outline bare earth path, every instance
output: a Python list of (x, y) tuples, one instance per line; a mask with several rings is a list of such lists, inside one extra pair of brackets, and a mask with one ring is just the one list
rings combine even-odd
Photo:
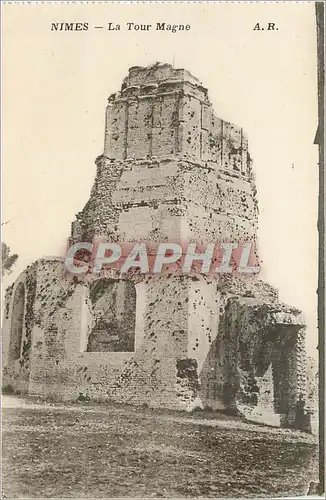
[(196, 415), (131, 407), (124, 405), (78, 405), (44, 404), (12, 397), (3, 397), (3, 453), (3, 495), (8, 498), (58, 498), (159, 497), (227, 497), (294, 496), (306, 494), (309, 482), (317, 478), (317, 443), (315, 437), (302, 433), (247, 424), (234, 418)]

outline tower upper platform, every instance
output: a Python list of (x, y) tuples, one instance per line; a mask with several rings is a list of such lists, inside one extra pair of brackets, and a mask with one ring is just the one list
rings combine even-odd
[(104, 156), (112, 160), (137, 160), (171, 156), (205, 163), (211, 168), (231, 172), (244, 178), (249, 175), (251, 163), (248, 151), (248, 143), (242, 129), (215, 116), (209, 99), (207, 90), (198, 79), (185, 69), (175, 69), (169, 64), (157, 64), (146, 67), (134, 66), (129, 69), (128, 75), (123, 81), (120, 91), (109, 97), (106, 113), (106, 122)]

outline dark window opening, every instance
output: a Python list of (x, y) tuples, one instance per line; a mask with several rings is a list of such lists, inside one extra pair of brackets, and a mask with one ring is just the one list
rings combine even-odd
[(136, 289), (132, 282), (120, 280), (113, 280), (102, 278), (91, 286), (90, 296), (92, 304), (93, 320), (94, 318), (93, 327), (88, 339), (87, 348), (87, 352), (133, 352), (135, 349), (135, 331), (136, 309)]

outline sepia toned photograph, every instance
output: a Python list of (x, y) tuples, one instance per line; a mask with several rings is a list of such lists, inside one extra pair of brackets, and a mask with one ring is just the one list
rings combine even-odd
[(324, 495), (323, 468), (323, 356), (324, 350), (323, 215), (323, 39), (324, 2), (29, 2), (2, 2), (2, 300), (1, 304), (2, 382), (2, 499), (81, 498), (247, 498), (320, 497)]

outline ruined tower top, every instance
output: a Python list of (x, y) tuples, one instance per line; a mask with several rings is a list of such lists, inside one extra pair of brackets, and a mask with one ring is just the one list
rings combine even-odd
[(121, 90), (123, 91), (129, 87), (134, 86), (141, 86), (153, 84), (160, 84), (169, 81), (171, 84), (186, 81), (196, 86), (200, 87), (207, 92), (207, 90), (202, 86), (201, 82), (188, 71), (184, 69), (175, 69), (171, 64), (165, 63), (157, 63), (146, 67), (136, 66), (130, 67), (128, 76), (124, 79)]
[(106, 113), (106, 122), (104, 156), (112, 160), (138, 160), (170, 156), (201, 162), (214, 169), (223, 170), (237, 174), (244, 178), (250, 174), (250, 158), (248, 152), (247, 140), (243, 133), (242, 129), (215, 116), (209, 99), (207, 90), (198, 79), (185, 69), (175, 69), (169, 64), (158, 63), (147, 67), (134, 66), (129, 69), (128, 75), (123, 81), (120, 91), (110, 96)]
[(144, 239), (159, 241), (171, 240), (222, 241), (237, 239), (256, 240), (257, 204), (255, 183), (253, 178), (247, 140), (241, 128), (229, 123), (215, 115), (206, 89), (198, 79), (185, 69), (176, 69), (169, 64), (158, 63), (149, 67), (134, 66), (130, 68), (118, 92), (110, 96), (106, 112), (106, 119), (104, 153), (97, 158), (97, 176), (88, 202), (73, 224), (72, 237), (74, 241), (83, 238), (92, 239), (94, 234), (105, 235), (125, 241)]

